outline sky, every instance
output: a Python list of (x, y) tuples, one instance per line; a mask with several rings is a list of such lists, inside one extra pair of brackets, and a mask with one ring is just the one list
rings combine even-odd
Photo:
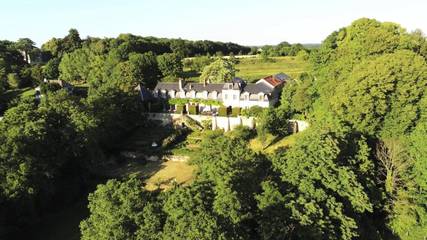
[(283, 41), (294, 43), (319, 43), (335, 30), (349, 25), (353, 21), (362, 17), (374, 18), (381, 21), (395, 22), (410, 31), (420, 29), (427, 34), (427, 0), (311, 0), (157, 0), (19, 0), (0, 0), (0, 38), (15, 41), (20, 38), (27, 37), (33, 40), (39, 46), (53, 37), (64, 37), (70, 28), (76, 28), (79, 32), (82, 39), (87, 36), (98, 37), (115, 37), (122, 33), (131, 33), (136, 35), (187, 39), (194, 40), (209, 40), (239, 43), (243, 45), (254, 46), (269, 44), (277, 44)]

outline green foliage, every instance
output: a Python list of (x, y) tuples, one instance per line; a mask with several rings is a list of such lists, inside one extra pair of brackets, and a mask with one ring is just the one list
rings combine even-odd
[(266, 133), (270, 133), (274, 135), (280, 136), (284, 136), (288, 134), (288, 117), (286, 112), (279, 108), (275, 109), (273, 108), (269, 108), (265, 110), (264, 110), (262, 114), (257, 118), (257, 127), (258, 135), (265, 135)]
[(177, 104), (176, 107), (176, 113), (182, 114), (186, 113), (185, 105), (183, 105)]
[(260, 117), (264, 110), (264, 108), (257, 106), (251, 106), (253, 107), (243, 109), (242, 108), (241, 113), (243, 116), (250, 117)]
[(229, 108), (227, 107), (222, 106), (218, 108), (218, 116), (228, 116)]
[(182, 57), (174, 53), (166, 53), (157, 57), (158, 65), (161, 72), (164, 77), (168, 77), (167, 76), (176, 78), (181, 76), (183, 70)]
[(133, 239), (161, 239), (161, 232), (164, 219), (161, 209), (161, 202), (150, 201), (152, 198), (149, 193), (142, 188), (142, 182), (135, 177), (133, 177), (128, 180), (123, 182), (115, 180), (110, 180), (104, 185), (98, 185), (97, 190), (89, 195), (89, 203), (90, 217), (81, 222), (80, 226), (83, 240), (99, 239), (99, 240), (115, 238), (124, 240)]
[(19, 76), (15, 73), (9, 73), (7, 76), (7, 80), (8, 86), (10, 86), (12, 88), (18, 88), (22, 86), (21, 81), (22, 83), (22, 81)]
[(90, 64), (89, 57), (90, 53), (88, 48), (81, 49), (81, 48), (69, 53), (65, 53), (60, 62), (59, 67), (60, 75), (60, 79), (72, 82), (76, 82), (87, 81), (90, 70)]
[[(32, 97), (21, 101), (17, 106), (9, 109), (0, 123), (0, 186), (1, 198), (7, 200), (2, 204), (0, 218), (0, 226), (4, 226), (6, 220), (8, 225), (22, 224), (34, 222), (36, 211), (44, 211), (52, 202), (52, 198), (57, 194), (62, 194), (55, 200), (60, 201), (64, 198), (70, 198), (75, 197), (74, 185), (70, 183), (69, 178), (73, 179), (74, 184), (80, 184), (79, 180), (74, 178), (77, 174), (82, 177), (86, 174), (82, 169), (86, 166), (83, 162), (87, 153), (92, 131), (96, 126), (93, 116), (87, 112), (83, 105), (71, 97), (64, 91), (59, 91), (53, 94), (46, 94), (44, 100), (37, 106), (34, 102)], [(61, 187), (65, 187), (68, 191), (62, 191)]]
[(207, 56), (200, 56), (189, 59), (184, 59), (184, 67), (185, 67), (197, 72), (200, 72), (213, 61), (212, 58), (211, 58)]
[(259, 181), (263, 178), (264, 174), (263, 158), (250, 150), (244, 140), (239, 138), (230, 138), (226, 137), (220, 132), (213, 132), (205, 136), (201, 144), (201, 152), (193, 161), (198, 165), (200, 178), (212, 181), (215, 185), (214, 190), (216, 194), (213, 204), (213, 210), (218, 214), (226, 218), (234, 224), (253, 218), (254, 211), (250, 210), (254, 208), (256, 203), (253, 197), (253, 193), (259, 189)]
[(196, 183), (189, 187), (175, 189), (170, 195), (166, 201), (164, 206), (164, 210), (168, 215), (164, 228), (164, 239), (190, 239), (194, 240), (201, 239), (226, 239), (226, 230), (222, 224), (221, 218), (211, 211), (214, 194), (211, 184), (203, 182)]
[(230, 133), (232, 138), (237, 138), (242, 139), (246, 141), (248, 141), (252, 138), (253, 138), (255, 134), (255, 130), (245, 126), (241, 125), (240, 125), (236, 127)]
[(202, 73), (200, 77), (200, 81), (202, 82), (213, 83), (220, 83), (232, 80), (235, 76), (236, 70), (234, 64), (229, 60), (221, 58), (218, 58), (213, 62), (209, 65), (204, 68)]
[(386, 136), (398, 136), (408, 133), (412, 128), (419, 118), (420, 107), (419, 102), (424, 93), (424, 90), (427, 85), (427, 65), (424, 59), (414, 53), (407, 51), (401, 51), (391, 54), (387, 54), (376, 59), (363, 62), (354, 69), (350, 79), (344, 82), (337, 87), (336, 94), (331, 100), (332, 108), (340, 118), (350, 123), (356, 129), (362, 132), (370, 134), (375, 134), (379, 132)]
[(239, 107), (232, 107), (231, 112), (231, 116), (232, 116), (236, 117), (240, 115), (241, 111), (241, 108)]
[(297, 115), (301, 115), (306, 119), (309, 113), (312, 109), (316, 94), (314, 87), (314, 78), (306, 73), (300, 75), (299, 80), (288, 81), (283, 88), (280, 103), (280, 108), (287, 113), (287, 118)]
[(188, 113), (190, 114), (194, 114), (192, 115), (198, 114), (198, 109), (197, 105), (189, 105), (188, 108)]
[(340, 149), (340, 139), (334, 138), (332, 134), (324, 133), (319, 133), (317, 129), (312, 129), (305, 133), (293, 147), (273, 159), (273, 164), (280, 173), (282, 182), (287, 185), (286, 192), (286, 198), (282, 200), (280, 194), (275, 201), (286, 203), (282, 206), (292, 213), (291, 218), (298, 222), (298, 229), (296, 233), (302, 238), (352, 239), (357, 236), (357, 218), (352, 217), (351, 212), (360, 214), (372, 211), (372, 206), (362, 184), (358, 182), (356, 174), (347, 166), (343, 165), (343, 154)]

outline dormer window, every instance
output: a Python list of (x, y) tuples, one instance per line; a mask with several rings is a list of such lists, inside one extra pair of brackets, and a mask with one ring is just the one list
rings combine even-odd
[(228, 84), (228, 89), (232, 89), (233, 87), (232, 83)]

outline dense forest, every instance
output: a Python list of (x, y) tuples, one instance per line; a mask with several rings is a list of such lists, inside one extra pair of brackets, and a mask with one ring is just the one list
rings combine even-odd
[[(253, 113), (259, 124), (256, 132), (242, 127), (225, 134), (221, 131), (204, 131), (200, 151), (191, 162), (198, 168), (194, 183), (183, 186), (178, 184), (166, 191), (148, 191), (136, 174), (123, 179), (111, 179), (88, 195), (90, 215), (80, 223), (81, 239), (365, 239), (424, 239), (427, 234), (427, 39), (420, 31), (408, 32), (397, 24), (362, 18), (330, 34), (317, 49), (306, 51), (310, 69), (285, 85), (279, 106)], [(67, 37), (46, 42), (40, 50), (34, 50), (30, 41), (20, 41), (48, 64), (28, 64), (22, 58), (23, 47), (11, 42), (2, 42), (0, 46), (0, 92), (16, 84), (39, 81), (45, 76), (88, 85), (87, 96), (77, 96), (62, 90), (43, 87), (45, 97), (39, 102), (30, 97), (9, 103), (0, 125), (0, 236), (36, 222), (52, 205), (64, 205), (86, 192), (93, 171), (105, 161), (105, 154), (116, 141), (137, 125), (144, 125), (147, 121), (134, 87), (141, 82), (150, 87), (166, 76), (180, 77), (184, 57), (201, 55), (249, 53), (250, 48), (206, 41), (169, 40), (122, 35), (115, 39), (81, 39), (74, 29)], [(303, 119), (310, 122), (310, 128), (302, 132), (294, 144), (270, 154), (255, 151), (247, 145), (253, 135), (264, 136), (266, 131), (274, 135), (287, 135), (287, 119)], [(293, 46), (266, 47), (263, 51), (273, 55), (286, 55)]]

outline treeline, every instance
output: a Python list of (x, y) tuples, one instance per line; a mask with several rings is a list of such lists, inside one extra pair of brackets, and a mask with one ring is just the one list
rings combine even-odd
[(192, 162), (198, 166), (198, 174), (194, 183), (188, 186), (176, 186), (170, 190), (162, 192), (149, 192), (144, 190), (142, 181), (135, 177), (125, 180), (112, 180), (100, 186), (89, 197), (90, 216), (81, 223), (82, 239), (144, 239), (399, 239), (424, 239), (427, 235), (427, 111), (427, 41), (420, 31), (409, 33), (394, 23), (382, 23), (372, 19), (359, 19), (349, 26), (331, 34), (318, 50), (310, 52), (311, 70), (284, 87), (280, 106), (267, 110), (261, 116), (261, 130), (256, 134), (261, 135), (263, 130), (275, 135), (286, 135), (286, 119), (304, 118), (311, 123), (310, 128), (299, 134), (295, 143), (268, 155), (254, 152), (247, 146), (254, 133), (247, 129), (241, 128), (226, 134), (219, 131), (207, 133), (203, 138), (199, 154)]
[(262, 55), (266, 55), (271, 57), (282, 56), (295, 56), (302, 51), (309, 52), (310, 50), (311, 49), (305, 47), (304, 45), (299, 43), (293, 44), (287, 43), (289, 42), (283, 41), (285, 42), (282, 42), (277, 45), (267, 45), (262, 47), (258, 50), (256, 51), (260, 51)]

